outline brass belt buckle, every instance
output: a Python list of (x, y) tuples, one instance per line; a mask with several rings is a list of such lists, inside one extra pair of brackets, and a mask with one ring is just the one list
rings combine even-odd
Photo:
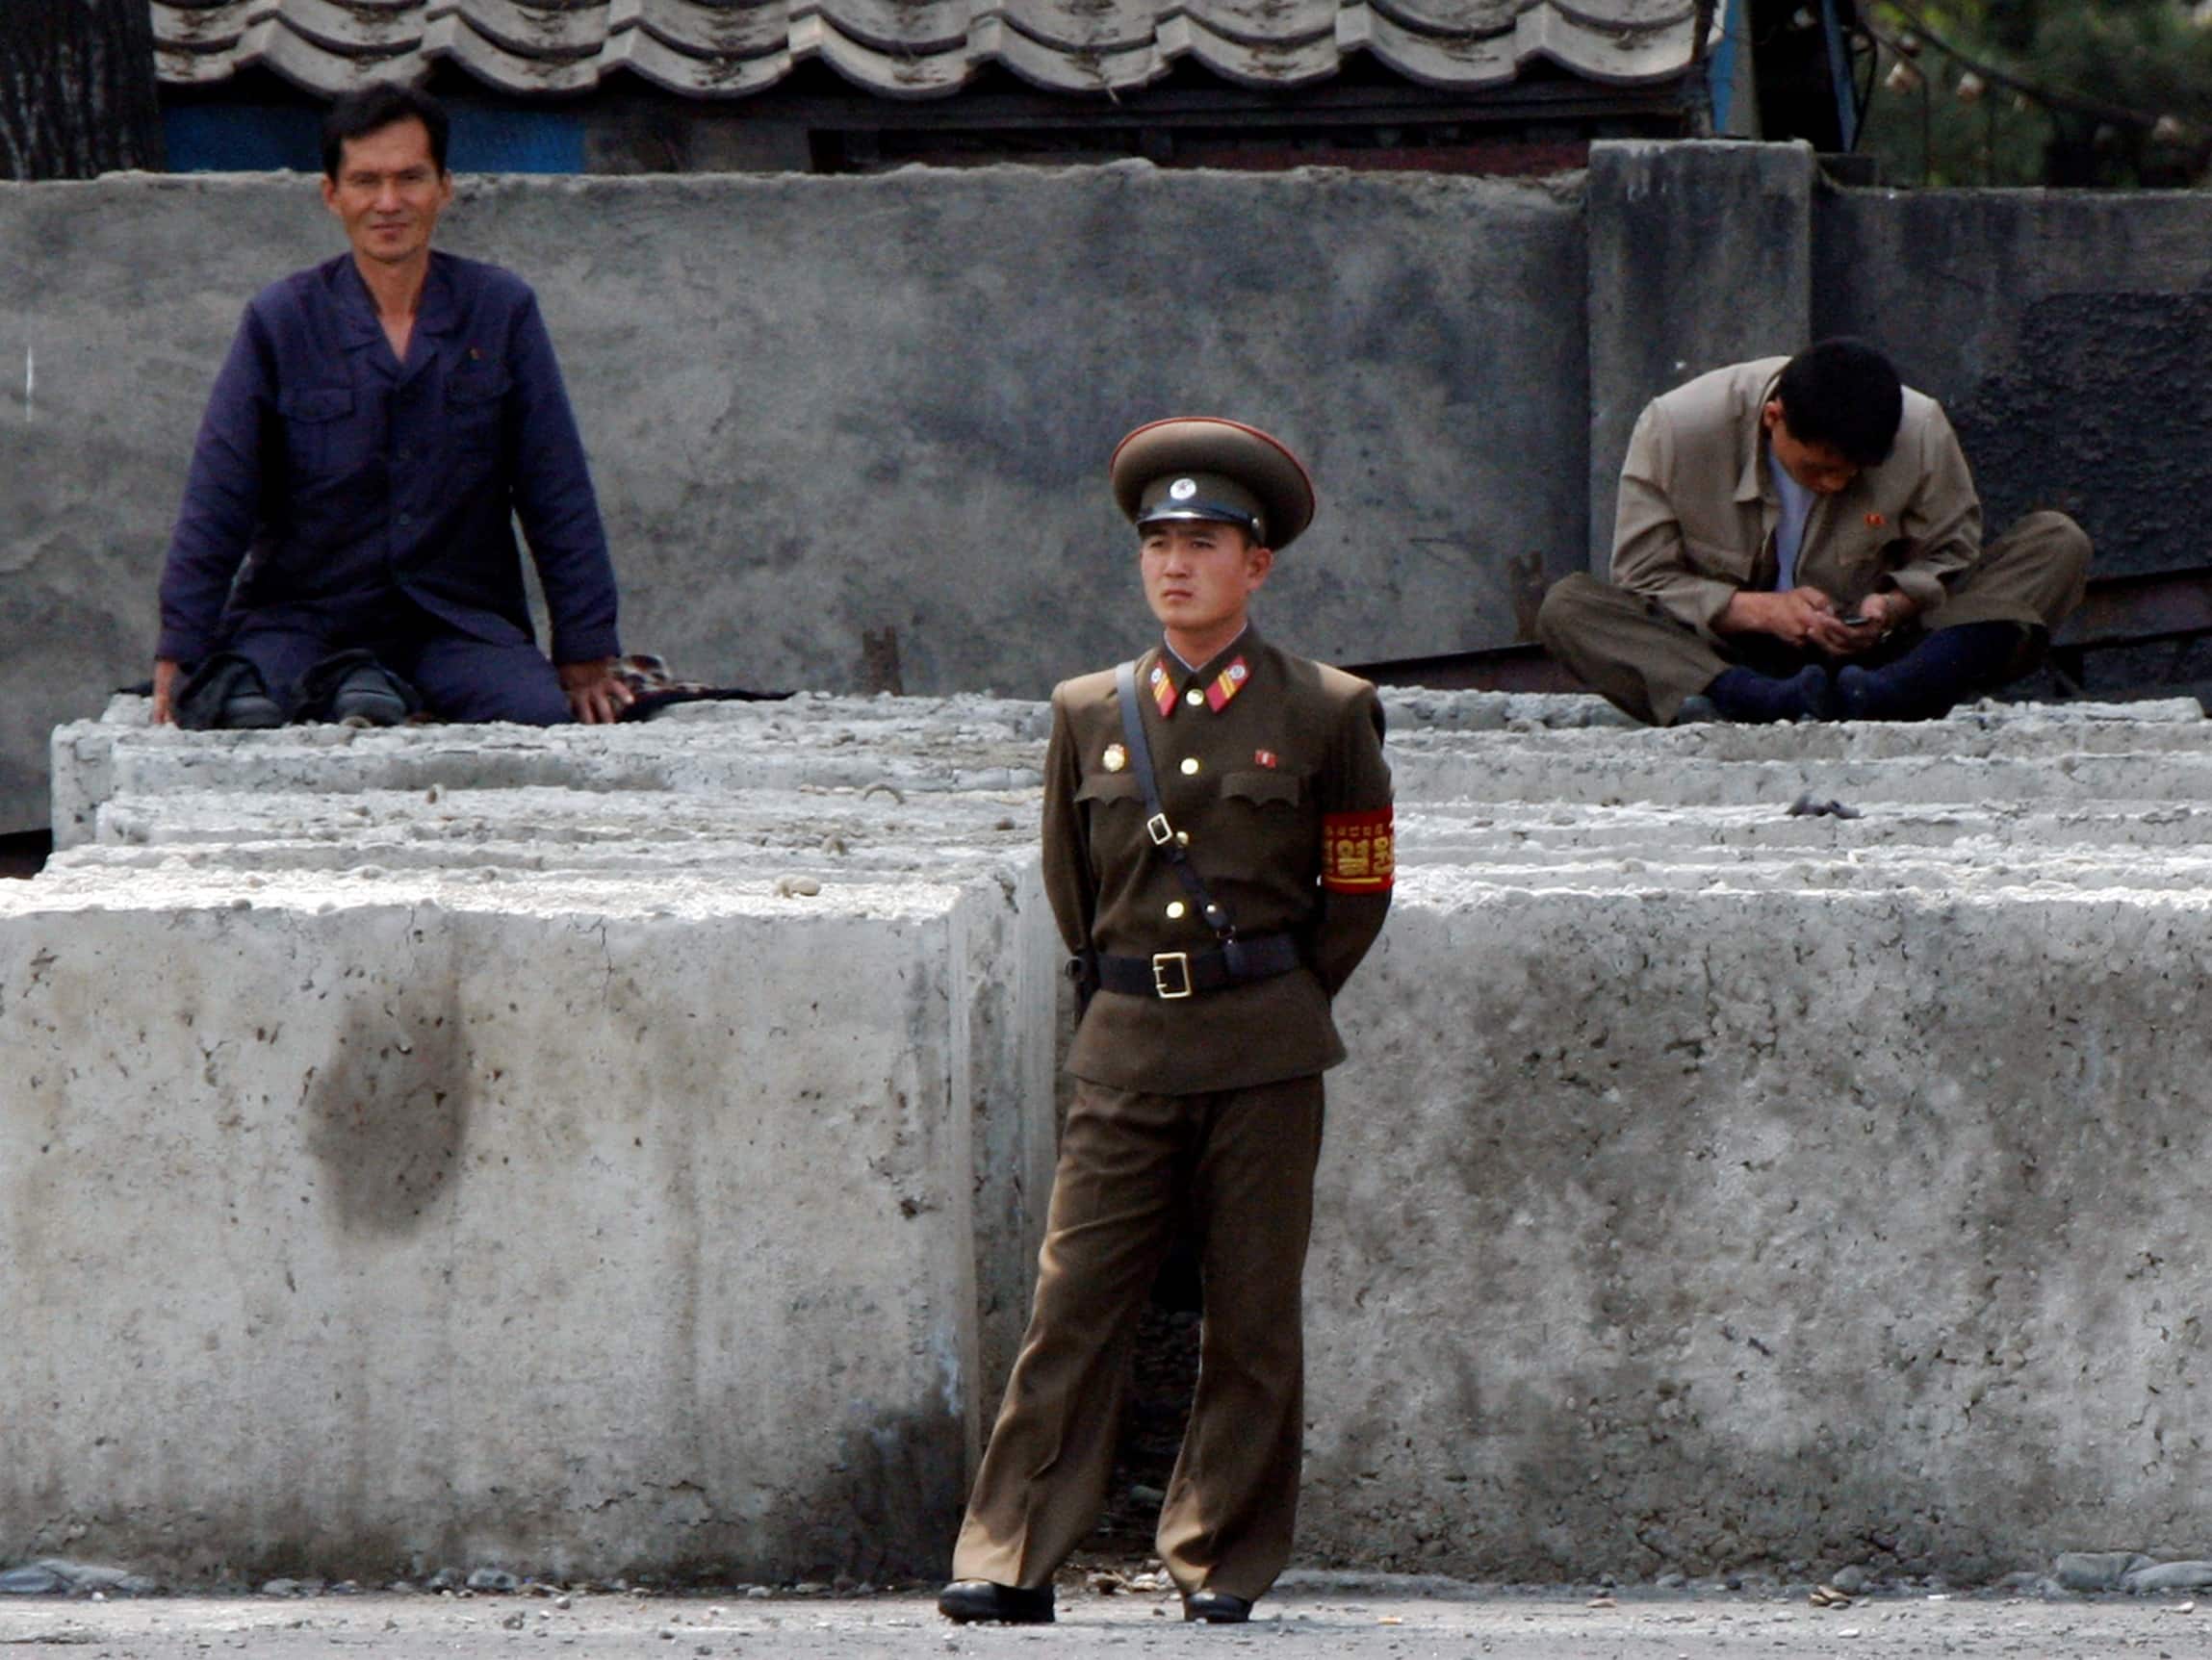
[[(1156, 992), (1162, 1000), (1175, 1000), (1189, 997), (1193, 990), (1190, 978), (1188, 954), (1183, 952), (1154, 954), (1151, 960)], [(1170, 972), (1180, 984), (1170, 987)]]

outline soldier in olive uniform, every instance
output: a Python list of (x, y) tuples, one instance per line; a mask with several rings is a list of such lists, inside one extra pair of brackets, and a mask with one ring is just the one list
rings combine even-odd
[(1053, 1571), (1092, 1527), (1106, 1495), (1132, 1331), (1181, 1214), (1194, 1216), (1204, 1289), (1200, 1375), (1190, 1421), (1158, 1523), (1157, 1545), (1192, 1621), (1240, 1622), (1282, 1569), (1291, 1545), (1302, 1443), (1301, 1282), (1323, 1124), (1323, 1071), (1345, 1059), (1330, 1003), (1379, 932), (1392, 887), (1392, 800), (1374, 687), (1265, 644), (1247, 623), (1248, 600), (1314, 512), (1312, 484), (1296, 457), (1268, 435), (1227, 421), (1186, 418), (1141, 426), (1118, 447), (1110, 471), (1117, 500), (1139, 528), (1142, 582), (1165, 641), (1130, 665), (1067, 681), (1055, 690), (1042, 827), (1045, 883), (1063, 937), (1093, 985), (1068, 1062), (1079, 1084), (1061, 1144), (1032, 1317), (972, 1494), (939, 1610), (954, 1621), (1050, 1622)]

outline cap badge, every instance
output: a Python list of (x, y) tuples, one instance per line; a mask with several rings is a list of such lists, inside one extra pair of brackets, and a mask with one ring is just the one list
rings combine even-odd
[(1102, 756), (1102, 764), (1108, 773), (1118, 773), (1123, 770), (1127, 763), (1127, 755), (1122, 744), (1113, 743), (1106, 748)]
[(1195, 479), (1188, 477), (1174, 479), (1170, 487), (1169, 494), (1171, 498), (1179, 501), (1191, 499), (1196, 493), (1197, 485)]

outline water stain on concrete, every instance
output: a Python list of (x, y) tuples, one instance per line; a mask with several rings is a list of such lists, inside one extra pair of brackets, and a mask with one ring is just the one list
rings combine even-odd
[(308, 1072), (301, 1100), (307, 1149), (326, 1172), (328, 1197), (347, 1234), (400, 1235), (414, 1232), (445, 1203), (457, 1178), (473, 1102), (468, 1051), (456, 991), (450, 983), (366, 990), (341, 1027), (324, 1061)]

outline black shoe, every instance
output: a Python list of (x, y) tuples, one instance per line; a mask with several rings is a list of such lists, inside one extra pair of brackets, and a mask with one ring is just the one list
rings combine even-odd
[(1243, 1623), (1248, 1621), (1252, 1605), (1252, 1600), (1222, 1592), (1203, 1590), (1187, 1594), (1183, 1598), (1186, 1622)]
[(282, 727), (285, 723), (284, 713), (274, 701), (259, 690), (242, 688), (225, 698), (219, 707), (218, 725), (224, 729), (269, 729)]
[(331, 695), (330, 710), (333, 721), (373, 727), (388, 727), (399, 725), (408, 715), (407, 703), (384, 670), (377, 666), (365, 664), (348, 671)]
[(942, 1589), (937, 1601), (939, 1613), (956, 1623), (992, 1622), (1010, 1624), (1054, 1623), (1054, 1594), (1050, 1585), (1026, 1590), (985, 1580), (969, 1579), (951, 1582)]
[(286, 709), (271, 696), (258, 669), (250, 661), (234, 653), (222, 652), (198, 667), (175, 694), (173, 713), (177, 725), (184, 729), (268, 729), (286, 725)]

